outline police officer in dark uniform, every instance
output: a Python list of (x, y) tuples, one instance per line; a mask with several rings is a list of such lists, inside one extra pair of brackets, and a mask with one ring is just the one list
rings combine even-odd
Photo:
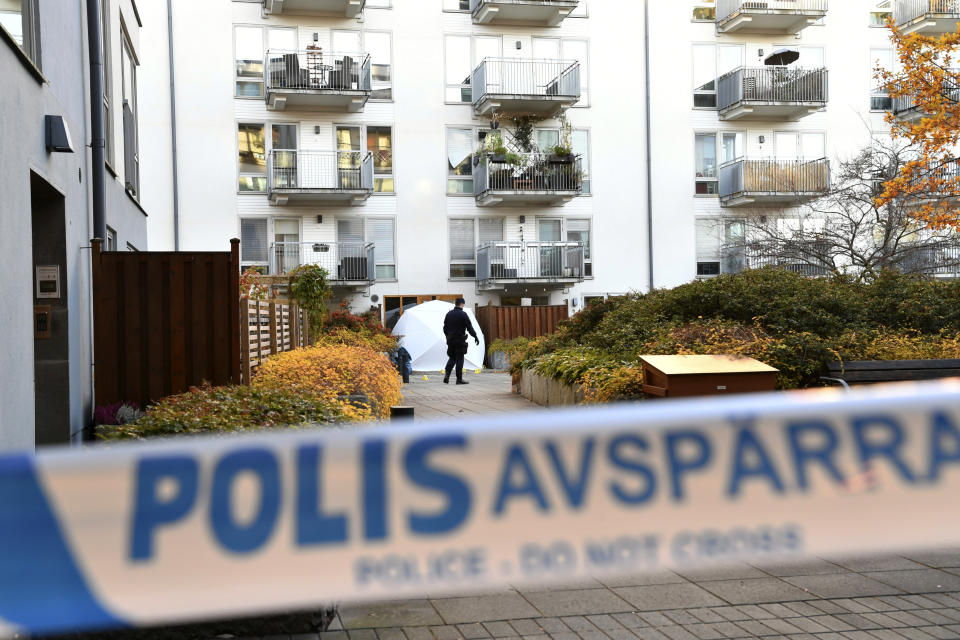
[(448, 359), (445, 369), (444, 383), (449, 383), (452, 370), (456, 367), (456, 384), (469, 384), (463, 377), (464, 358), (468, 350), (467, 337), (467, 331), (473, 337), (477, 345), (479, 345), (479, 339), (467, 314), (463, 309), (466, 301), (462, 298), (457, 298), (455, 302), (455, 308), (448, 312), (445, 317), (443, 329), (448, 347), (447, 351)]

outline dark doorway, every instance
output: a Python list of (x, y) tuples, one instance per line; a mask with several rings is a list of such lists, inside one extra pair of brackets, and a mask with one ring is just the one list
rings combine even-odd
[(70, 439), (70, 397), (69, 332), (67, 294), (65, 197), (38, 175), (31, 173), (31, 201), (34, 280), (33, 284), (35, 337), (34, 353), (35, 409), (35, 442), (37, 446), (68, 443)]

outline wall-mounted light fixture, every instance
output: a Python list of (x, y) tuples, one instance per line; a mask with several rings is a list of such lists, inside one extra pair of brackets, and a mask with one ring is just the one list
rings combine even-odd
[(765, 137), (764, 135), (760, 135), (758, 139), (760, 144), (764, 144), (765, 142)]
[(321, 128), (318, 124), (314, 129), (316, 135), (319, 135), (320, 133)]
[(323, 216), (321, 215), (317, 215), (317, 224), (323, 224)]
[(519, 216), (519, 220), (520, 224), (524, 224), (525, 222), (525, 217), (526, 216), (523, 215)]
[(314, 42), (318, 42), (319, 40), (319, 34), (318, 32), (314, 32), (313, 35), (313, 40)]
[(521, 50), (522, 48), (522, 41), (518, 40), (517, 40), (515, 45), (517, 50)]

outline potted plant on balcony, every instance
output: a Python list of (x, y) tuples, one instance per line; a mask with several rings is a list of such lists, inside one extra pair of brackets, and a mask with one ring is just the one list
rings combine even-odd
[[(482, 154), (486, 154), (489, 158), (490, 162), (497, 163), (504, 163), (508, 162), (507, 158), (508, 152), (503, 140), (502, 135), (499, 131), (495, 131), (487, 135), (480, 150)], [(479, 164), (479, 153), (475, 161)]]
[(574, 156), (572, 149), (572, 136), (573, 128), (565, 116), (560, 117), (561, 124), (560, 141), (557, 145), (550, 147), (547, 161), (554, 164), (573, 164)]

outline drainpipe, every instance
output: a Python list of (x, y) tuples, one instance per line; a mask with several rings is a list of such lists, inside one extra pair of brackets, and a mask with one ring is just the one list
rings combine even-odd
[(93, 216), (93, 234), (95, 238), (106, 239), (105, 204), (105, 145), (103, 103), (103, 61), (101, 49), (101, 21), (99, 0), (87, 0), (88, 45), (89, 51), (91, 141), (92, 161), (89, 178), (92, 188)]
[(170, 83), (170, 100), (171, 122), (172, 148), (173, 216), (174, 250), (178, 252), (180, 247), (179, 228), (179, 192), (177, 127), (174, 58), (174, 41), (173, 37), (172, 0), (167, 0), (168, 22), (169, 75)]
[(652, 153), (651, 100), (649, 22), (649, 0), (644, 0), (644, 38), (645, 84), (645, 116), (646, 138), (646, 188), (647, 194), (646, 203), (648, 259), (648, 291), (652, 291), (654, 287), (654, 252), (652, 196)]

